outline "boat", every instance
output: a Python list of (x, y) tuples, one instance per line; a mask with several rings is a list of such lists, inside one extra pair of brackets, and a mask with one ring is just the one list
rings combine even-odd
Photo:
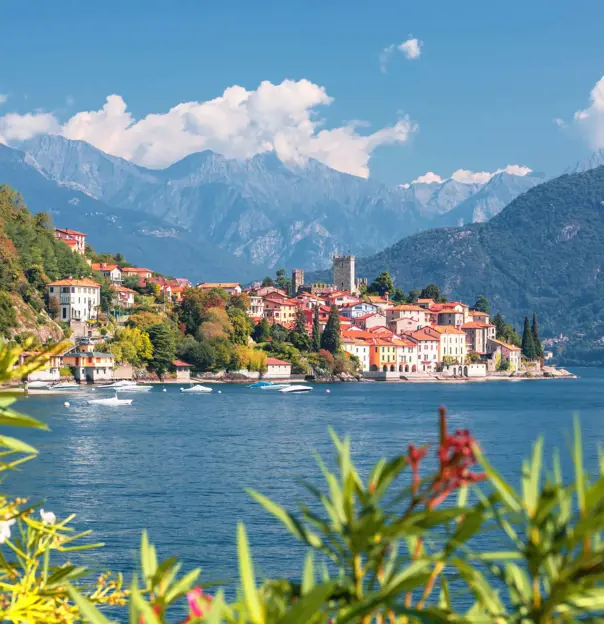
[(213, 389), (200, 385), (195, 385), (188, 388), (180, 388), (180, 392), (187, 393), (196, 393), (201, 394), (206, 393), (210, 393), (214, 390)]
[(110, 397), (101, 399), (93, 399), (88, 401), (88, 404), (93, 405), (116, 406), (120, 406), (131, 405), (133, 401), (132, 399), (119, 399), (116, 392), (116, 394), (114, 397)]
[(53, 390), (69, 390), (82, 389), (84, 386), (74, 382), (62, 382), (64, 383), (60, 383), (52, 385), (50, 389)]
[(283, 384), (271, 383), (271, 384), (263, 386), (260, 387), (261, 390), (281, 390), (284, 388), (290, 387), (291, 384)]
[(102, 385), (97, 388), (102, 389), (120, 389), (122, 388), (136, 386), (136, 382), (132, 380), (121, 380), (108, 384)]
[(147, 392), (152, 390), (154, 386), (148, 385), (141, 385), (133, 384), (131, 385), (125, 385), (118, 388), (120, 392)]
[(267, 381), (258, 381), (249, 385), (248, 384), (248, 388), (263, 388), (265, 387), (275, 385), (271, 382)]
[(312, 391), (313, 389), (312, 387), (303, 385), (289, 385), (279, 390), (279, 392), (284, 393), (291, 393), (300, 394)]
[(29, 389), (51, 389), (52, 386), (51, 383), (42, 381), (33, 381), (31, 382), (27, 382), (26, 384), (26, 388)]

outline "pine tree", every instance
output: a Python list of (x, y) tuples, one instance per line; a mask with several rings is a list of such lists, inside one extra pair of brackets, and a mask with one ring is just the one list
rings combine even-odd
[(271, 331), (270, 324), (265, 316), (256, 326), (253, 332), (253, 338), (257, 343), (266, 342), (271, 335)]
[(540, 340), (539, 333), (539, 328), (538, 321), (536, 313), (533, 313), (532, 332), (535, 350), (537, 358), (543, 357), (543, 348)]
[(326, 350), (333, 354), (337, 353), (340, 347), (340, 327), (339, 312), (337, 307), (333, 305), (330, 310), (330, 314), (323, 333), (321, 337), (321, 348)]
[(530, 325), (528, 316), (525, 317), (523, 334), (522, 341), (522, 354), (526, 359), (531, 361), (536, 359), (537, 355), (534, 342), (533, 335)]
[(313, 317), (312, 334), (311, 343), (311, 347), (313, 352), (318, 352), (321, 347), (321, 333), (319, 319), (319, 307), (318, 305), (314, 307)]
[(163, 374), (167, 371), (176, 355), (176, 349), (174, 333), (169, 326), (164, 323), (160, 323), (149, 328), (148, 331), (149, 338), (153, 346), (153, 355), (148, 367), (155, 371), (161, 379)]

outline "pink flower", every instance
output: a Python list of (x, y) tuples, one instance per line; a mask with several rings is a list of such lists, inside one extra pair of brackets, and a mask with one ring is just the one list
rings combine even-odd
[(203, 593), (202, 587), (195, 587), (187, 593), (187, 598), (191, 616), (196, 617), (203, 617), (209, 604), (211, 603), (212, 597)]

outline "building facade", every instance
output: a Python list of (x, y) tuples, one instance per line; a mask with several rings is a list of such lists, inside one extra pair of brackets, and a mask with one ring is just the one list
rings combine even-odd
[(84, 321), (96, 319), (98, 314), (98, 309), (100, 305), (100, 285), (92, 280), (87, 278), (82, 279), (71, 279), (61, 280), (53, 282), (48, 285), (49, 293), (49, 301), (55, 301), (58, 309), (58, 320), (69, 323), (72, 321)]
[(304, 284), (304, 269), (292, 269), (291, 286), (291, 296), (294, 297), (297, 295)]
[(333, 260), (333, 281), (336, 289), (352, 293), (356, 293), (355, 266), (355, 256), (351, 255), (334, 255)]
[(55, 228), (55, 238), (60, 239), (71, 247), (73, 251), (85, 256), (86, 234), (84, 233), (69, 229)]

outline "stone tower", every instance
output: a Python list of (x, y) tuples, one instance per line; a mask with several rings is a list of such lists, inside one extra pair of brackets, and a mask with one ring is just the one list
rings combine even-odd
[(295, 297), (298, 293), (300, 289), (304, 284), (304, 269), (292, 269), (291, 286), (291, 296)]
[(355, 256), (351, 255), (334, 255), (333, 260), (333, 274), (334, 286), (339, 290), (348, 291), (352, 293), (356, 293), (355, 270)]

